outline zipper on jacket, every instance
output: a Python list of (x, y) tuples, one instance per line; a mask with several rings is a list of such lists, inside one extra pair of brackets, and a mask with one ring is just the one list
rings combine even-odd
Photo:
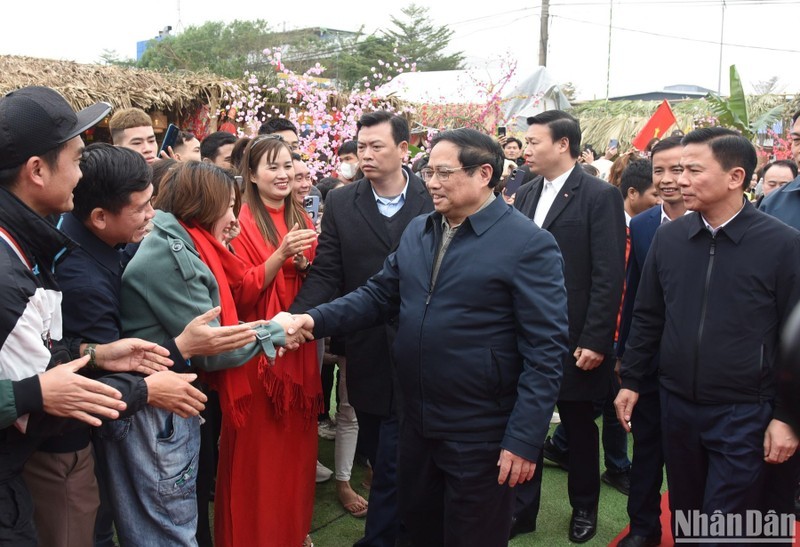
[(692, 385), (692, 393), (693, 401), (697, 402), (697, 381), (699, 370), (699, 357), (700, 349), (704, 327), (704, 323), (708, 305), (708, 294), (710, 286), (710, 282), (714, 263), (716, 243), (716, 236), (713, 234), (709, 251), (709, 260), (707, 268), (703, 297), (700, 320), (695, 350), (695, 354)]

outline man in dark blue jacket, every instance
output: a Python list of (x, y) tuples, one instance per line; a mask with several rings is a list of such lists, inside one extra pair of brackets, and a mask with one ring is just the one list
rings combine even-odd
[[(631, 420), (637, 424), (632, 431), (634, 442), (627, 509), (630, 520), (630, 533), (619, 542), (620, 547), (652, 547), (661, 544), (661, 488), (663, 480), (663, 453), (661, 436), (659, 387), (658, 380), (658, 360), (656, 355), (640, 384), (639, 399)], [(651, 154), (653, 183), (663, 202), (633, 217), (629, 224), (630, 248), (617, 351), (618, 364), (623, 357), (625, 344), (629, 334), (634, 304), (644, 263), (656, 231), (661, 225), (685, 215), (686, 209), (677, 183), (682, 172), (680, 165), (682, 150), (681, 137), (673, 136), (662, 140), (653, 147)]]
[(401, 517), (413, 545), (467, 545), (498, 546), (507, 544), (514, 502), (512, 487), (532, 478), (560, 386), (561, 364), (567, 350), (567, 317), (562, 258), (554, 238), (492, 193), (502, 173), (503, 151), (491, 138), (468, 128), (441, 133), (433, 141), (429, 165), (421, 172), (434, 201), (435, 213), (415, 218), (404, 233), (397, 251), (387, 258), (383, 270), (360, 288), (342, 298), (313, 309), (299, 318), (319, 337), (342, 333), (380, 323), (399, 312), (399, 325), (394, 350), (403, 408), (398, 466), (398, 489)]
[(753, 144), (739, 134), (721, 127), (694, 130), (684, 137), (679, 184), (686, 207), (695, 213), (673, 220), (657, 230), (646, 259), (634, 307), (631, 329), (621, 367), (622, 388), (615, 402), (618, 417), (626, 429), (638, 427), (633, 410), (654, 357), (658, 352), (664, 448), (675, 538), (699, 539), (708, 533), (689, 525), (718, 512), (727, 518), (761, 507), (765, 464), (785, 463), (797, 449), (796, 429), (781, 397), (776, 397), (778, 340), (781, 328), (800, 297), (800, 232), (756, 210), (741, 194), (757, 163)]
[[(800, 176), (791, 182), (781, 187), (765, 197), (760, 206), (760, 210), (777, 218), (796, 229), (800, 229)], [(790, 134), (791, 147), (794, 160), (800, 167), (800, 110), (792, 116), (792, 127)]]

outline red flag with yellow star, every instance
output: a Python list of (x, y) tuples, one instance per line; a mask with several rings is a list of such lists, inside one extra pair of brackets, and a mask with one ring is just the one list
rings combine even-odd
[(632, 146), (639, 150), (644, 150), (650, 140), (656, 137), (660, 139), (664, 138), (666, 131), (677, 121), (670, 107), (668, 102), (664, 100), (647, 123), (632, 142)]

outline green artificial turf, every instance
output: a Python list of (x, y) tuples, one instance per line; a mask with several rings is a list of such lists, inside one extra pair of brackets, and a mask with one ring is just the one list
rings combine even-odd
[[(571, 513), (567, 492), (567, 473), (554, 465), (545, 462), (542, 491), (542, 498), (536, 532), (520, 536), (509, 542), (510, 547), (571, 545), (567, 538), (569, 520)], [(317, 485), (316, 500), (312, 525), (312, 537), (316, 547), (349, 547), (362, 536), (364, 520), (350, 517), (338, 502), (334, 481)], [(626, 509), (627, 497), (602, 483), (598, 522), (598, 531), (595, 538), (583, 545), (592, 546), (607, 545), (628, 523)], [(319, 440), (319, 460), (327, 466), (333, 469), (333, 441)], [(355, 464), (351, 483), (357, 491), (367, 498), (369, 493), (360, 486), (365, 474), (364, 468)], [(629, 453), (633, 441), (629, 437)], [(601, 473), (604, 468), (601, 454)]]

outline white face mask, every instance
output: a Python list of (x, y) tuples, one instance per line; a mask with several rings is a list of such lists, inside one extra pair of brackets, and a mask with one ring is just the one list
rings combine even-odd
[(338, 167), (338, 172), (341, 177), (349, 180), (354, 178), (356, 174), (358, 168), (357, 164), (343, 163)]

